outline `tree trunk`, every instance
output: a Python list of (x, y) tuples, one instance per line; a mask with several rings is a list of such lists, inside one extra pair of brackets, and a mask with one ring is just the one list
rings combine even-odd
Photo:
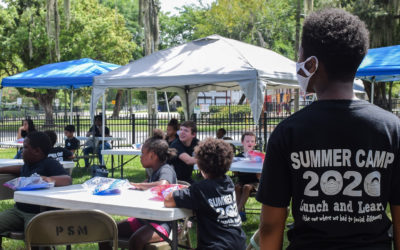
[(119, 117), (119, 113), (121, 109), (122, 99), (123, 94), (123, 90), (122, 89), (118, 89), (115, 99), (115, 104), (113, 110), (112, 118), (117, 118)]
[(34, 94), (42, 107), (44, 108), (45, 113), (45, 117), (46, 121), (45, 122), (45, 126), (54, 126), (53, 111), (53, 101), (56, 95), (57, 90), (47, 90), (47, 94), (43, 94), (36, 92)]

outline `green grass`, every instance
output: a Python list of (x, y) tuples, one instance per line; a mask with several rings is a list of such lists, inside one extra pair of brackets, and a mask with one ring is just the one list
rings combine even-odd
[[(124, 177), (133, 182), (139, 182), (145, 180), (145, 172), (141, 165), (138, 156), (137, 158), (128, 163), (124, 168)], [(243, 223), (243, 228), (249, 240), (258, 227), (259, 223), (259, 215), (249, 215), (247, 217), (247, 221)], [(90, 178), (90, 172), (83, 168), (74, 168), (72, 175), (73, 179), (73, 184), (78, 184), (82, 183)], [(24, 249), (24, 243), (21, 241), (13, 240), (4, 238), (2, 243), (3, 249)], [(0, 149), (0, 158), (13, 158), (16, 152), (14, 148), (8, 149)], [(12, 207), (15, 202), (12, 200), (2, 200), (0, 203), (0, 211), (3, 211)], [(97, 249), (97, 244), (80, 244), (78, 245), (73, 245), (71, 249)], [(254, 198), (250, 198), (246, 207), (259, 209), (261, 206)], [(195, 226), (194, 224), (190, 232), (190, 233), (193, 246), (195, 246), (196, 238)], [(109, 169), (111, 168), (111, 157), (105, 157), (106, 164)], [(112, 216), (117, 222), (127, 217), (117, 216)], [(119, 178), (121, 173), (117, 170), (114, 174), (114, 178)], [(79, 165), (83, 166), (84, 164), (82, 159)], [(126, 155), (123, 160), (130, 159)], [(59, 247), (56, 249), (64, 249), (64, 247)]]

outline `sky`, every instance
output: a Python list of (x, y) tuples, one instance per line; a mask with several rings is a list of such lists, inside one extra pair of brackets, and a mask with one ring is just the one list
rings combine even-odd
[[(179, 8), (185, 5), (189, 5), (193, 4), (197, 6), (201, 6), (199, 2), (199, 0), (160, 0), (161, 8), (162, 11), (165, 12), (171, 12), (171, 15), (175, 15), (178, 14), (178, 11), (174, 9), (177, 7)], [(201, 1), (204, 6), (211, 5), (211, 3), (215, 2), (217, 0), (201, 0)]]

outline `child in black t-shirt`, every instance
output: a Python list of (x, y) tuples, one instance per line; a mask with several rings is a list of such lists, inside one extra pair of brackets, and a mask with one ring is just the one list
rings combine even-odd
[[(248, 199), (251, 192), (253, 191), (257, 191), (259, 183), (260, 174), (238, 172), (237, 174), (238, 178), (238, 182), (235, 186), (235, 190), (237, 199), (239, 213), (243, 221), (246, 221), (246, 215), (244, 211), (242, 211)], [(242, 135), (241, 140), (243, 147), (243, 152), (235, 156), (239, 157), (247, 157), (249, 152), (253, 150), (256, 144), (256, 135), (252, 132), (246, 132)]]
[(72, 154), (75, 154), (75, 151), (79, 149), (80, 145), (80, 141), (74, 136), (75, 128), (75, 126), (73, 125), (67, 125), (64, 130), (64, 134), (66, 138), (65, 141), (65, 148), (70, 151), (71, 151)]
[(62, 147), (54, 147), (57, 141), (57, 136), (55, 132), (51, 130), (48, 130), (43, 133), (45, 133), (49, 136), (51, 143), (52, 148), (51, 149), (48, 155), (48, 157), (54, 158), (55, 159), (59, 161), (71, 161), (74, 157), (74, 155), (68, 150)]
[[(142, 154), (140, 158), (142, 166), (145, 168), (150, 168), (154, 171), (147, 182), (137, 183), (130, 183), (137, 189), (146, 190), (159, 185), (176, 184), (177, 182), (176, 174), (172, 166), (166, 164), (167, 160), (176, 155), (175, 149), (168, 148), (168, 143), (156, 135), (146, 140), (142, 147)], [(163, 239), (147, 225), (144, 225), (141, 220), (132, 217), (118, 223), (118, 231), (119, 237), (125, 238), (129, 238), (129, 249), (135, 249), (139, 250), (144, 249), (145, 244), (155, 242), (162, 241)], [(168, 238), (170, 231), (170, 227), (168, 223), (159, 221), (149, 221), (152, 226)], [(99, 243), (99, 249), (111, 249), (111, 246), (107, 243)]]
[(233, 157), (232, 147), (228, 143), (217, 139), (209, 138), (199, 143), (195, 150), (195, 157), (197, 160), (198, 167), (205, 179), (196, 183), (192, 184), (189, 188), (176, 191), (167, 196), (164, 203), (166, 207), (177, 207), (191, 209), (195, 211), (198, 221), (198, 244), (197, 249), (212, 249), (227, 250), (236, 249), (241, 250), (246, 248), (245, 244), (246, 238), (241, 226), (241, 219), (238, 213), (233, 182), (226, 174), (230, 167)]

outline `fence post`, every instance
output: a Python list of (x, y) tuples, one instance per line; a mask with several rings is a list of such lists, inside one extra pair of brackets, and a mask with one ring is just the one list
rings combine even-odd
[(77, 132), (77, 136), (80, 136), (80, 116), (78, 113), (76, 116), (76, 122)]
[(132, 144), (135, 144), (135, 114), (131, 114), (132, 131)]
[(267, 129), (268, 128), (267, 125), (267, 118), (268, 112), (266, 111), (265, 110), (263, 114), (263, 118), (264, 134), (264, 152), (266, 152), (267, 144), (267, 137), (268, 139), (267, 132), (268, 132)]

